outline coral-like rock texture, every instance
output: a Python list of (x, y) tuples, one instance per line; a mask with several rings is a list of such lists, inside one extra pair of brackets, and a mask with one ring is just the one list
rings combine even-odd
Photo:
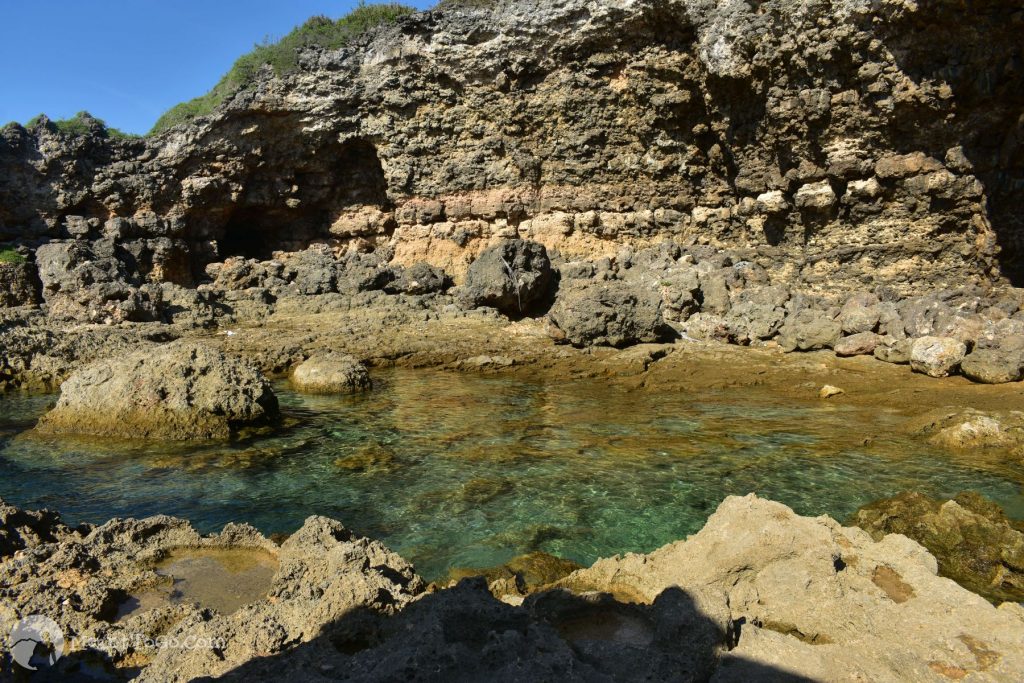
[[(124, 271), (103, 276), (137, 288), (151, 281), (190, 285), (206, 264), (234, 256), (268, 258), (277, 250), (296, 251), (316, 241), (389, 248), (397, 265), (426, 261), (461, 279), (475, 254), (503, 238), (529, 238), (569, 256), (597, 257), (667, 239), (743, 249), (778, 282), (813, 290), (889, 285), (904, 296), (955, 284), (986, 283), (1017, 276), (1024, 251), (1024, 139), (1021, 46), (1024, 12), (1020, 1), (821, 0), (745, 2), (738, 0), (557, 0), (550, 2), (451, 3), (371, 31), (347, 48), (303, 51), (296, 71), (280, 78), (269, 68), (212, 114), (140, 141), (61, 133), (50, 125), (8, 126), (0, 134), (0, 240), (102, 242)], [(61, 298), (56, 275), (43, 277), (47, 300)]]

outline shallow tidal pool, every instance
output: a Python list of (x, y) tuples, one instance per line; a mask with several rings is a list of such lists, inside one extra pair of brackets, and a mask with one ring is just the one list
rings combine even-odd
[(0, 496), (15, 505), (59, 509), (68, 523), (101, 523), (112, 517), (166, 514), (187, 518), (202, 532), (218, 531), (228, 521), (248, 522), (266, 533), (291, 533), (311, 514), (334, 517), (356, 531), (381, 540), (415, 564), (427, 579), (442, 579), (451, 567), (493, 567), (526, 552), (539, 550), (587, 564), (602, 556), (629, 551), (648, 551), (697, 531), (726, 495), (754, 492), (790, 505), (800, 514), (828, 514), (843, 521), (861, 504), (908, 489), (946, 497), (971, 488), (999, 502), (1011, 517), (1024, 518), (1024, 469), (995, 454), (954, 456), (903, 433), (898, 408), (867, 408), (822, 401), (795, 401), (752, 388), (709, 392), (699, 395), (629, 390), (598, 381), (543, 382), (435, 371), (377, 371), (375, 391), (358, 397), (304, 397), (277, 386), (283, 410), (294, 425), (276, 435), (213, 445), (151, 444), (43, 437), (28, 432), (54, 397), (13, 395), (0, 398)]

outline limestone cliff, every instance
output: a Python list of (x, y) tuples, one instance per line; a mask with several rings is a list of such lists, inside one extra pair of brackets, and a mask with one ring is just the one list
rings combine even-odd
[(497, 237), (529, 237), (570, 257), (595, 258), (666, 239), (739, 249), (770, 272), (772, 281), (809, 290), (842, 290), (886, 284), (903, 294), (1016, 277), (1024, 252), (1024, 89), (1020, 35), (1024, 25), (1024, 1), (883, 0), (677, 0), (522, 0), (479, 7), (443, 7), (376, 29), (343, 50), (303, 52), (298, 72), (279, 78), (270, 70), (212, 114), (143, 141), (63, 134), (49, 125), (5, 127), (0, 135), (0, 239), (30, 244), (74, 237), (120, 254), (127, 278), (194, 285), (206, 264), (234, 255), (261, 257), (323, 241), (387, 251), (401, 265), (427, 260), (460, 278), (470, 260)]

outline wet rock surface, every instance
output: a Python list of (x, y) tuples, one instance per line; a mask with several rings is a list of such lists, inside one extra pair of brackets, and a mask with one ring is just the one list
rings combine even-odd
[(98, 361), (80, 369), (61, 385), (61, 396), (55, 407), (40, 420), (36, 430), (43, 433), (174, 440), (227, 438), (241, 427), (267, 424), (278, 415), (277, 400), (269, 384), (259, 371), (240, 359), (203, 345), (190, 342), (178, 342), (140, 350), (123, 358)]
[(851, 517), (850, 522), (868, 531), (877, 541), (887, 534), (902, 534), (922, 544), (937, 558), (940, 575), (948, 577), (997, 604), (1004, 601), (1024, 602), (1024, 523), (1009, 520), (998, 506), (975, 493), (965, 492), (948, 501), (933, 499), (918, 493), (906, 493), (863, 506)]

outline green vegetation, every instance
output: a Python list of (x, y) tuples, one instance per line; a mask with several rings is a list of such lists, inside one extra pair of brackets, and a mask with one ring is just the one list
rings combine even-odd
[(326, 49), (335, 49), (345, 46), (370, 29), (415, 12), (414, 8), (394, 3), (382, 4), (361, 4), (347, 15), (335, 21), (323, 16), (313, 17), (276, 42), (267, 40), (255, 46), (253, 51), (239, 58), (232, 67), (208, 93), (192, 100), (176, 105), (162, 115), (149, 133), (157, 133), (173, 126), (210, 113), (218, 106), (236, 93), (252, 84), (261, 68), (268, 64), (279, 76), (294, 72), (298, 66), (299, 53), (304, 47), (319, 46)]
[(26, 258), (13, 249), (11, 248), (0, 247), (0, 264), (18, 264), (26, 262)]
[[(95, 128), (105, 137), (120, 139), (129, 139), (142, 137), (135, 134), (126, 133), (116, 128), (107, 126), (104, 121), (93, 116), (85, 111), (80, 111), (72, 117), (67, 119), (49, 120), (60, 132), (71, 135), (88, 135)], [(44, 117), (41, 113), (27, 122), (25, 126), (30, 127), (38, 125)]]

